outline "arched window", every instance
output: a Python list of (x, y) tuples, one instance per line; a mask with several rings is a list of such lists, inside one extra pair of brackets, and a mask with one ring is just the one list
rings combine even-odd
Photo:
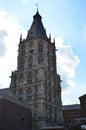
[(19, 79), (19, 83), (22, 84), (24, 83), (24, 76), (22, 75), (20, 75)]
[(38, 64), (44, 63), (43, 62), (43, 58), (44, 57), (40, 56), (38, 58)]
[(29, 57), (28, 61), (28, 65), (29, 69), (31, 69), (33, 65), (33, 58), (31, 57)]
[(28, 79), (27, 80), (28, 84), (32, 84), (32, 73), (29, 73), (28, 75)]
[(22, 71), (24, 70), (24, 60), (21, 60), (19, 63), (19, 70)]
[(22, 45), (20, 48), (20, 53), (23, 57), (25, 54), (25, 45)]
[(41, 53), (43, 52), (43, 45), (44, 44), (40, 43), (38, 45), (38, 52)]
[(28, 101), (32, 100), (32, 91), (30, 87), (27, 91), (27, 101)]

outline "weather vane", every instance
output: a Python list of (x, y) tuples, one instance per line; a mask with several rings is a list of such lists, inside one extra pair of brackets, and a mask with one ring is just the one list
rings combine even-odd
[(39, 8), (38, 3), (35, 4), (37, 8), (37, 12)]

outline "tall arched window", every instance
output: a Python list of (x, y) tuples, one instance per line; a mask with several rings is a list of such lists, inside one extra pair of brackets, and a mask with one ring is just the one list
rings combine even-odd
[(29, 69), (31, 69), (33, 65), (33, 58), (31, 57), (29, 57), (28, 61), (28, 65)]
[(24, 76), (21, 74), (19, 78), (19, 83), (22, 84), (24, 83)]
[(22, 71), (24, 70), (24, 60), (22, 59), (19, 63), (19, 70)]
[(40, 56), (38, 58), (38, 64), (44, 63), (43, 62), (43, 58), (44, 57)]
[(32, 98), (32, 91), (30, 87), (27, 91), (27, 101), (30, 101)]
[(28, 84), (32, 84), (32, 73), (29, 73), (28, 75), (28, 79), (27, 80)]
[(44, 44), (40, 43), (38, 45), (38, 53), (42, 53), (43, 51), (43, 45)]
[(24, 56), (25, 54), (25, 45), (22, 45), (20, 48), (20, 55)]

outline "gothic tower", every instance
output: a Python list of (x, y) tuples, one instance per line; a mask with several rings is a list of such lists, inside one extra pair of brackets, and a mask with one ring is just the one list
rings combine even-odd
[(22, 39), (22, 35), (21, 34), (20, 39), (18, 53), (17, 70), (13, 72), (12, 71), (10, 89), (11, 95), (17, 99), (27, 103), (30, 107), (32, 111), (32, 122), (33, 130), (35, 127), (35, 130), (39, 130), (42, 128), (40, 127), (49, 126), (54, 126), (60, 124), (62, 120), (62, 108), (61, 95), (61, 91), (60, 76), (57, 74), (56, 69), (56, 56), (55, 39), (52, 43), (51, 41), (51, 37), (48, 38), (45, 30), (41, 20), (42, 18), (39, 13), (38, 10), (35, 15), (33, 17), (33, 22), (31, 26), (29, 31), (28, 31), (26, 39)]

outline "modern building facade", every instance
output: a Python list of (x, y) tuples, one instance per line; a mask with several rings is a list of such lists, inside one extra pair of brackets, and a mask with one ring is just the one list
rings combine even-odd
[(17, 70), (13, 72), (12, 73), (11, 77), (10, 92), (11, 96), (17, 99), (17, 100), (21, 100), (22, 102), (26, 102), (29, 106), (32, 112), (32, 119), (33, 119), (32, 123), (33, 129), (38, 130), (45, 126), (57, 126), (57, 125), (62, 123), (62, 110), (61, 91), (61, 83), (60, 76), (61, 75), (57, 74), (56, 67), (56, 57), (55, 38), (52, 43), (51, 40), (51, 36), (48, 38), (44, 27), (42, 22), (42, 18), (39, 13), (38, 10), (35, 15), (33, 17), (33, 21), (31, 26), (30, 29), (27, 34), (26, 39), (22, 39), (22, 35), (20, 36), (20, 40), (19, 44), (17, 62)]

